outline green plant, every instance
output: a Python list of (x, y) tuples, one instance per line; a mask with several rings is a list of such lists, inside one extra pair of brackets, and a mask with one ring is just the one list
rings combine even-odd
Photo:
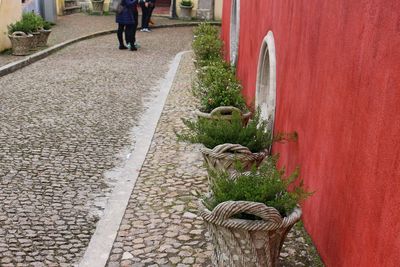
[(193, 89), (200, 98), (201, 110), (205, 112), (210, 112), (217, 107), (222, 106), (233, 106), (242, 110), (246, 109), (245, 101), (241, 93), (242, 88), (237, 78), (236, 77), (234, 69), (222, 60), (218, 60), (211, 62), (206, 66), (199, 69), (198, 74), (198, 81), (196, 85)]
[(227, 171), (209, 169), (208, 171), (212, 182), (211, 186), (212, 196), (205, 199), (206, 206), (211, 210), (219, 204), (223, 202), (231, 200), (236, 201), (248, 201), (264, 203), (268, 206), (276, 208), (282, 216), (288, 215), (296, 206), (300, 202), (312, 194), (304, 190), (302, 180), (298, 181), (299, 170), (297, 169), (289, 176), (285, 177), (285, 170), (276, 168), (278, 156), (273, 156), (267, 158), (258, 169), (254, 168), (249, 172), (238, 172), (233, 179)]
[(181, 4), (180, 2), (181, 6), (189, 7), (192, 7), (193, 5), (192, 1), (190, 0), (182, 0)]
[(211, 23), (205, 22), (203, 22), (198, 25), (198, 26), (194, 28), (193, 32), (196, 39), (198, 36), (209, 35), (213, 36), (217, 38), (218, 38), (219, 31), (217, 27), (210, 24)]
[(201, 35), (194, 38), (192, 45), (193, 50), (195, 54), (196, 60), (198, 61), (198, 65), (202, 66), (207, 65), (208, 60), (209, 61), (218, 60), (222, 58), (222, 42), (219, 38), (214, 36), (210, 34), (204, 34), (206, 35)]
[(20, 31), (25, 33), (29, 33), (33, 31), (33, 30), (32, 26), (27, 24), (27, 23), (21, 20), (19, 21), (18, 21), (9, 25), (8, 26), (8, 33), (11, 34), (15, 32)]
[(52, 27), (52, 23), (48, 22), (49, 21), (44, 21), (43, 25), (43, 29), (46, 30), (50, 30)]
[(27, 12), (29, 13), (24, 13), (22, 16), (22, 22), (25, 24), (30, 26), (31, 28), (31, 32), (36, 32), (44, 26), (44, 21), (42, 17), (38, 15), (33, 12)]
[(271, 131), (269, 129), (268, 121), (262, 120), (260, 115), (260, 111), (257, 111), (253, 119), (244, 127), (240, 114), (236, 112), (233, 113), (231, 121), (221, 119), (219, 120), (212, 120), (200, 118), (194, 121), (182, 119), (188, 130), (182, 134), (177, 134), (178, 140), (193, 143), (201, 143), (206, 147), (212, 149), (218, 145), (226, 143), (239, 144), (248, 148), (253, 152), (259, 152), (270, 147), (273, 141), (275, 141), (272, 137)]

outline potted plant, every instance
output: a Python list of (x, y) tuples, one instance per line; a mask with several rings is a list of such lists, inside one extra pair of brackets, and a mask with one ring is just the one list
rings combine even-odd
[(47, 42), (50, 34), (51, 32), (51, 28), (52, 26), (50, 22), (46, 21), (43, 22), (43, 27), (39, 30), (40, 34), (40, 36), (39, 40), (37, 44), (39, 47), (43, 47), (47, 46)]
[(103, 15), (101, 14), (103, 14), (103, 10), (104, 0), (91, 0), (92, 6), (92, 12), (95, 13)]
[(194, 39), (192, 43), (192, 47), (195, 55), (196, 61), (195, 60), (196, 66), (203, 67), (201, 66), (206, 66), (211, 62), (215, 60), (222, 61), (222, 50), (223, 44), (219, 37), (217, 28), (207, 23), (203, 23), (194, 29)]
[(211, 168), (227, 170), (234, 170), (236, 162), (240, 162), (245, 170), (249, 170), (253, 166), (258, 166), (269, 153), (270, 145), (276, 140), (284, 140), (283, 136), (273, 139), (269, 126), (269, 122), (261, 119), (259, 110), (250, 122), (244, 126), (239, 112), (234, 112), (230, 121), (222, 119), (210, 120), (201, 117), (196, 120), (187, 120), (183, 119), (184, 124), (188, 127), (187, 131), (181, 134), (177, 133), (178, 140), (193, 143), (199, 143), (205, 146), (200, 149), (206, 162)]
[(31, 31), (31, 26), (20, 20), (15, 23), (8, 25), (8, 35), (10, 39), (12, 46), (12, 54), (14, 55), (21, 56), (29, 54), (29, 50), (30, 50), (32, 45), (31, 45), (33, 37), (29, 32)]
[(198, 70), (197, 81), (194, 85), (193, 90), (200, 99), (201, 108), (195, 112), (197, 116), (209, 119), (219, 119), (221, 118), (231, 120), (233, 111), (239, 112), (244, 123), (247, 123), (252, 113), (248, 111), (243, 97), (241, 93), (242, 88), (236, 76), (234, 71), (227, 63), (222, 60), (216, 60), (214, 61), (210, 61), (208, 66), (204, 66)]
[(212, 237), (214, 249), (213, 261), (215, 266), (233, 266), (242, 267), (277, 266), (279, 256), (285, 237), (294, 224), (300, 220), (301, 212), (298, 203), (308, 197), (311, 194), (305, 191), (302, 183), (295, 183), (299, 173), (296, 171), (286, 179), (283, 171), (276, 168), (277, 157), (269, 157), (257, 171), (254, 167), (250, 172), (237, 172), (233, 179), (230, 173), (222, 171), (209, 170), (209, 174), (212, 178), (211, 193), (199, 202), (200, 215), (205, 222)]
[(44, 21), (41, 16), (38, 15), (33, 12), (27, 12), (29, 13), (24, 13), (22, 16), (22, 21), (26, 24), (30, 26), (30, 32), (33, 36), (31, 49), (36, 49), (40, 40), (41, 36), (40, 29), (44, 27), (43, 26)]
[(191, 20), (191, 13), (193, 6), (193, 4), (191, 0), (182, 0), (180, 4), (181, 11), (180, 16), (181, 19), (187, 20)]

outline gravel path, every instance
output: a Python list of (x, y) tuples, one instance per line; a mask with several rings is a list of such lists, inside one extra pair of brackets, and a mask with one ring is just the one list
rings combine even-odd
[(129, 136), (129, 131), (145, 108), (143, 101), (151, 92), (151, 88), (166, 74), (169, 61), (180, 51), (189, 49), (192, 36), (191, 28), (158, 29), (150, 34), (138, 33), (138, 39), (143, 47), (137, 52), (116, 50), (116, 37), (112, 35), (97, 38), (75, 44), (49, 57), (9, 75), (0, 78), (0, 171), (0, 266), (51, 266), (70, 266), (78, 261), (84, 252), (112, 187), (112, 182), (104, 179), (104, 173), (122, 161), (116, 155), (133, 142)]

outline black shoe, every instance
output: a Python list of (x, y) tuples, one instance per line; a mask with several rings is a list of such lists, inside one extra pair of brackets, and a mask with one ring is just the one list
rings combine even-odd
[(120, 51), (121, 50), (125, 50), (129, 48), (123, 45), (121, 46), (119, 46)]
[(130, 51), (137, 51), (138, 49), (134, 46), (133, 45), (130, 49)]

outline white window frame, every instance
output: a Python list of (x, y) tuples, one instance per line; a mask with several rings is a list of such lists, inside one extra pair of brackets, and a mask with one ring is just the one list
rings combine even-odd
[(239, 39), (240, 25), (240, 0), (231, 0), (231, 7), (230, 28), (230, 59), (231, 65), (235, 66), (237, 64), (238, 56)]
[(256, 107), (260, 107), (261, 111), (261, 115), (263, 119), (268, 119), (270, 123), (270, 128), (272, 132), (274, 128), (275, 117), (276, 103), (276, 61), (275, 42), (273, 32), (269, 31), (263, 40), (262, 43), (259, 55), (257, 74), (255, 101)]

